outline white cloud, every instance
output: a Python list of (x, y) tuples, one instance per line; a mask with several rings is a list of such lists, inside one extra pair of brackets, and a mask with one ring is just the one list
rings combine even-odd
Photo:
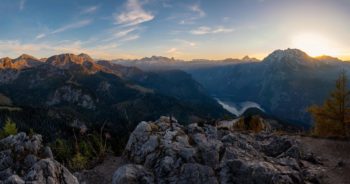
[(74, 29), (78, 29), (79, 28), (84, 27), (92, 23), (92, 20), (88, 19), (84, 20), (83, 20), (76, 22), (71, 23), (63, 26), (48, 33), (41, 33), (36, 36), (36, 39), (40, 39), (46, 37), (46, 36), (59, 33)]
[(228, 28), (221, 26), (213, 28), (205, 26), (200, 26), (202, 27), (199, 27), (195, 29), (190, 31), (191, 34), (196, 35), (201, 35), (212, 34), (225, 33), (229, 33), (234, 31), (234, 29), (230, 28)]
[(127, 0), (126, 6), (126, 10), (120, 14), (116, 14), (115, 17), (115, 23), (117, 24), (121, 24), (125, 26), (129, 26), (136, 25), (153, 20), (155, 16), (152, 13), (145, 10), (144, 10), (142, 6), (138, 0)]
[(99, 6), (95, 5), (97, 6), (93, 6), (87, 7), (83, 9), (82, 8), (81, 14), (90, 14), (96, 12), (98, 10)]
[(24, 10), (25, 6), (26, 0), (20, 0), (19, 5), (19, 9), (20, 11)]

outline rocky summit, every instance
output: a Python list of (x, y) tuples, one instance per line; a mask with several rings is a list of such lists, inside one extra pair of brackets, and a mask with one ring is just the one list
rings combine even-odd
[(114, 174), (113, 179), (113, 184), (130, 183), (219, 183), (271, 184), (290, 183), (318, 183), (324, 169), (318, 158), (313, 153), (302, 151), (299, 142), (292, 137), (276, 135), (269, 133), (264, 133), (254, 134), (246, 132), (237, 132), (223, 128), (216, 127), (215, 125), (197, 124), (191, 124), (185, 127), (181, 125), (174, 119), (166, 117), (162, 117), (154, 122), (141, 122), (131, 134), (124, 152), (124, 157), (128, 160), (128, 164), (119, 167)]
[(42, 143), (42, 135), (36, 135), (28, 136), (24, 133), (20, 133), (16, 135), (12, 135), (0, 140), (0, 184), (22, 184), (26, 183), (35, 184), (57, 184), (61, 183), (70, 184), (77, 184), (78, 180), (62, 165), (60, 163), (53, 159), (53, 155), (49, 147), (44, 147)]

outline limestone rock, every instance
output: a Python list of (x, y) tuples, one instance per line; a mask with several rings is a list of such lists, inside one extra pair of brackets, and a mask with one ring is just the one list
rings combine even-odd
[(201, 124), (191, 124), (186, 127), (181, 126), (176, 120), (166, 117), (162, 117), (154, 122), (141, 122), (131, 135), (124, 152), (124, 157), (131, 163), (120, 168), (114, 174), (114, 184), (125, 183), (192, 183), (196, 184), (211, 183), (245, 183), (250, 184), (269, 183), (273, 184), (282, 183), (317, 183), (317, 179), (320, 175), (321, 164), (312, 153), (304, 153), (300, 151), (300, 147), (298, 142), (292, 138), (287, 136), (276, 136), (266, 132), (257, 134), (236, 132), (228, 128), (216, 127), (211, 125)]
[(26, 183), (45, 184), (59, 184), (61, 183), (78, 184), (78, 180), (62, 165), (53, 159), (52, 153), (50, 147), (44, 147), (42, 143), (42, 139), (41, 135), (28, 136), (24, 133), (19, 133), (16, 135), (11, 135), (1, 140), (0, 141), (0, 184), (22, 184)]

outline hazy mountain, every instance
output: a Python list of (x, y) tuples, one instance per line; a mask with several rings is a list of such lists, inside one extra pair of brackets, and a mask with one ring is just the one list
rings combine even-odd
[(312, 104), (321, 104), (334, 86), (334, 82), (339, 74), (343, 70), (350, 72), (350, 63), (342, 62), (338, 59), (327, 56), (316, 58), (312, 58), (302, 51), (295, 49), (288, 49), (286, 50), (276, 50), (268, 56), (261, 62), (245, 63), (241, 63), (223, 67), (215, 67), (204, 69), (189, 70), (193, 77), (198, 81), (212, 94), (219, 98), (223, 98), (237, 103), (241, 102), (250, 101), (256, 102), (262, 106), (267, 112), (278, 117), (297, 123), (302, 123), (309, 127), (310, 123), (310, 117), (306, 110)]
[(243, 63), (258, 62), (259, 60), (255, 58), (251, 58), (248, 56), (246, 56), (241, 59), (235, 59), (229, 58), (222, 60), (195, 59), (193, 60), (188, 61), (182, 60), (177, 60), (177, 59), (158, 56), (153, 56), (151, 57), (146, 57), (141, 59), (131, 60), (123, 60), (121, 59), (117, 60), (113, 60), (114, 63), (120, 64), (126, 66), (135, 66), (145, 70), (162, 70), (179, 69), (183, 70), (203, 68), (207, 68), (219, 66), (225, 66), (239, 63)]

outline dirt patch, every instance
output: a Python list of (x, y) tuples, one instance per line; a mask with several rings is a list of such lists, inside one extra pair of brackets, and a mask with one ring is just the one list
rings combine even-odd
[(346, 141), (323, 139), (319, 138), (303, 137), (296, 137), (301, 142), (303, 150), (312, 152), (316, 155), (320, 157), (325, 168), (325, 176), (321, 179), (322, 183), (329, 184), (350, 184), (350, 141)]
[(94, 168), (90, 170), (86, 170), (78, 173), (73, 174), (78, 178), (80, 184), (108, 184), (112, 183), (112, 180), (114, 172), (121, 166), (125, 164), (124, 160), (120, 157), (108, 156), (104, 161), (104, 162)]

